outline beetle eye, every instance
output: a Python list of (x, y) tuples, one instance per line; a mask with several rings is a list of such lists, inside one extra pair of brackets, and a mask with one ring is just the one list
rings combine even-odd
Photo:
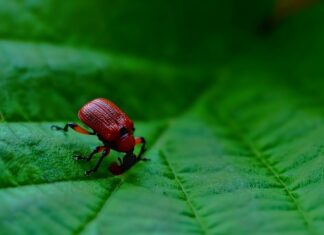
[(122, 127), (119, 132), (120, 136), (121, 137), (128, 133), (128, 132), (127, 128), (123, 127)]
[(133, 128), (133, 132), (135, 132), (135, 128)]

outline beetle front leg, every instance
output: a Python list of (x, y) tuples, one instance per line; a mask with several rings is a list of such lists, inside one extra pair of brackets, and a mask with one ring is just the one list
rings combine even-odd
[(52, 125), (51, 128), (52, 129), (60, 131), (67, 132), (69, 127), (75, 131), (82, 134), (91, 135), (93, 135), (97, 134), (94, 132), (90, 132), (85, 129), (77, 124), (75, 123), (69, 122), (71, 123), (67, 123), (63, 128), (55, 125)]
[(97, 147), (90, 153), (88, 157), (84, 157), (79, 155), (74, 156), (74, 159), (77, 160), (81, 160), (90, 161), (94, 155), (100, 152), (101, 152), (107, 148), (104, 146), (99, 146)]
[(92, 174), (97, 171), (103, 160), (109, 153), (110, 151), (110, 149), (106, 147), (97, 163), (95, 167), (85, 172), (85, 175), (88, 176)]
[(138, 155), (138, 159), (139, 157), (140, 159), (146, 161), (144, 160), (148, 160), (147, 158), (143, 158), (141, 157), (146, 150), (146, 140), (142, 137), (139, 137), (135, 138), (135, 145), (142, 144), (140, 152)]

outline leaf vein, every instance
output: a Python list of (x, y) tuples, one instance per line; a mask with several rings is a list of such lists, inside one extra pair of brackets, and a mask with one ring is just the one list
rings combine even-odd
[(96, 219), (107, 203), (108, 201), (115, 192), (120, 188), (124, 181), (124, 180), (121, 179), (114, 187), (110, 192), (109, 190), (106, 196), (105, 196), (96, 209), (93, 214), (90, 215), (85, 222), (80, 225), (73, 233), (74, 235), (79, 234), (81, 234), (87, 227), (90, 223)]
[(208, 234), (207, 229), (207, 228), (204, 224), (200, 218), (199, 214), (198, 214), (197, 210), (193, 204), (191, 199), (190, 199), (189, 195), (185, 189), (185, 188), (182, 183), (175, 170), (172, 166), (167, 158), (167, 156), (161, 151), (158, 153), (165, 162), (167, 166), (172, 173), (174, 177), (175, 182), (178, 184), (179, 188), (184, 196), (188, 205), (189, 206), (192, 213), (202, 231), (202, 234)]
[(279, 172), (265, 157), (263, 153), (257, 148), (253, 142), (247, 139), (244, 135), (240, 134), (239, 128), (234, 122), (230, 121), (227, 122), (229, 126), (238, 138), (246, 147), (257, 159), (271, 174), (276, 180), (279, 184), (284, 190), (289, 198), (291, 202), (302, 219), (306, 228), (307, 228), (310, 233), (310, 234), (314, 234), (314, 231), (310, 217), (308, 215), (303, 209), (293, 192), (285, 182), (282, 175)]

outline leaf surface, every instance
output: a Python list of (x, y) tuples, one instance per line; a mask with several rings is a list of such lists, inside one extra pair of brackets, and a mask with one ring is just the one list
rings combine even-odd
[[(0, 3), (0, 68), (0, 234), (237, 234), (285, 234), (297, 235), (320, 234), (324, 229), (324, 169), (323, 68), (319, 65), (323, 56), (322, 43), (324, 34), (316, 26), (315, 21), (323, 18), (323, 6), (311, 8), (289, 19), (266, 39), (251, 33), (264, 14), (270, 1), (255, 5), (258, 12), (253, 12), (249, 6), (255, 2), (235, 4), (231, 1), (198, 7), (189, 2), (183, 10), (183, 17), (193, 25), (181, 31), (181, 16), (172, 15), (164, 21), (149, 34), (147, 30), (157, 25), (147, 19), (157, 19), (167, 11), (167, 6), (145, 2), (153, 12), (145, 11), (141, 4), (127, 5), (128, 1), (114, 2), (116, 11), (106, 14), (97, 5), (114, 4), (103, 1), (80, 1), (77, 6), (67, 1), (35, 1)], [(62, 126), (68, 121), (76, 121), (78, 109), (88, 100), (102, 96), (113, 100), (135, 120), (136, 135), (145, 137), (148, 143), (148, 150), (144, 155), (151, 161), (139, 162), (122, 176), (112, 176), (106, 168), (122, 154), (113, 151), (94, 175), (85, 178), (84, 172), (94, 166), (98, 157), (88, 163), (74, 161), (72, 155), (89, 154), (94, 147), (102, 144), (96, 137), (79, 135), (71, 130), (66, 134), (49, 130), (53, 123)], [(215, 17), (218, 19), (217, 30), (210, 30), (206, 23)], [(87, 17), (73, 28), (73, 20), (83, 14)], [(92, 32), (102, 32), (102, 38), (88, 33), (89, 27), (96, 25)], [(62, 10), (58, 16), (51, 11), (60, 4)], [(163, 28), (162, 24), (170, 25), (174, 18), (176, 23), (170, 28)], [(309, 37), (298, 31), (301, 24)], [(142, 28), (130, 30), (132, 25), (142, 25)], [(128, 13), (133, 21), (123, 20)], [(187, 39), (192, 32), (202, 32)], [(162, 35), (174, 35), (169, 38), (162, 39)], [(199, 17), (193, 18), (191, 12), (196, 12)], [(246, 15), (239, 11), (244, 6)], [(231, 21), (246, 16), (242, 21)], [(215, 11), (211, 6), (220, 6)], [(115, 18), (119, 23), (113, 26)], [(192, 48), (196, 39), (198, 44)]]

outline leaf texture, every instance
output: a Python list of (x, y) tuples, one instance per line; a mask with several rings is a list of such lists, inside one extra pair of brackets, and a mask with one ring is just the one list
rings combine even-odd
[[(0, 2), (0, 234), (140, 234), (237, 234), (320, 235), (324, 229), (324, 150), (323, 69), (320, 63), (324, 56), (322, 48), (323, 33), (315, 22), (323, 22), (323, 6), (308, 9), (289, 19), (269, 37), (256, 35), (257, 23), (261, 22), (272, 1), (228, 2), (215, 1), (211, 4), (196, 6), (192, 3), (173, 2), (181, 11), (171, 11), (162, 2), (94, 1), (16, 1)], [(146, 137), (149, 149), (145, 154), (149, 161), (138, 163), (121, 176), (112, 176), (106, 168), (122, 154), (113, 151), (94, 175), (85, 178), (84, 172), (95, 165), (97, 157), (89, 163), (73, 161), (72, 155), (87, 155), (100, 143), (96, 137), (79, 135), (70, 131), (66, 134), (49, 130), (50, 126), (76, 120), (78, 108), (94, 97), (105, 97), (112, 100), (134, 119), (137, 135)], [(108, 6), (115, 6), (108, 13), (104, 11)], [(162, 16), (166, 16), (165, 21), (157, 22)], [(212, 27), (206, 22), (217, 22)]]
[[(103, 179), (93, 180), (82, 180), (82, 167), (65, 157), (91, 143), (88, 139), (82, 138), (82, 143), (77, 135), (65, 136), (47, 131), (44, 125), (34, 127), (29, 124), (2, 124), (3, 137), (11, 135), (5, 132), (12, 131), (12, 137), (1, 143), (7, 145), (8, 152), (13, 153), (9, 146), (15, 147), (20, 137), (24, 148), (10, 158), (9, 154), (3, 159), (4, 171), (3, 184), (8, 186), (2, 189), (1, 201), (9, 201), (3, 215), (11, 214), (18, 222), (24, 214), (43, 218), (39, 223), (45, 230), (36, 229), (40, 233), (74, 233), (81, 234), (102, 233), (123, 234), (135, 227), (134, 234), (148, 234), (153, 232), (165, 234), (304, 234), (319, 234), (324, 225), (322, 214), (323, 196), (323, 149), (322, 136), (324, 132), (322, 118), (299, 105), (300, 99), (293, 93), (287, 93), (287, 89), (267, 81), (255, 81), (252, 87), (247, 82), (232, 84), (227, 82), (219, 83), (201, 98), (193, 109), (181, 117), (160, 128), (146, 156), (150, 157), (151, 161), (147, 163), (141, 163), (121, 177), (104, 177), (107, 173), (103, 170), (95, 176)], [(61, 196), (73, 201), (68, 210), (62, 204), (57, 212), (51, 201), (58, 203), (56, 190), (63, 192)], [(14, 212), (18, 203), (28, 203), (29, 199), (33, 209)], [(19, 234), (36, 228), (32, 224), (26, 222), (19, 225)], [(35, 134), (27, 131), (37, 127), (34, 131), (44, 133), (35, 139)], [(51, 229), (48, 220), (54, 220), (56, 230)], [(128, 216), (127, 226), (121, 224)], [(56, 159), (46, 160), (54, 155)], [(2, 226), (6, 228), (5, 219)], [(26, 139), (30, 141), (26, 147)], [(46, 150), (43, 146), (50, 146)]]

